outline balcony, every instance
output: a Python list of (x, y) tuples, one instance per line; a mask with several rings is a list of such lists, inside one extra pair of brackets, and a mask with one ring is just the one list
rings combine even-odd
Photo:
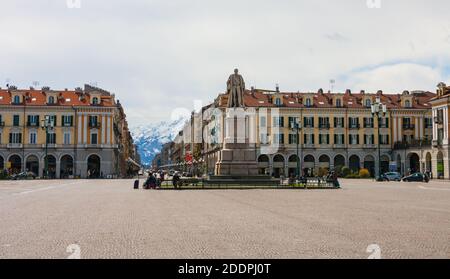
[(328, 123), (322, 123), (324, 124), (319, 124), (319, 129), (330, 129), (330, 124)]
[(314, 125), (312, 124), (304, 124), (304, 128), (314, 128)]
[(364, 128), (374, 128), (374, 124), (372, 123), (364, 123)]
[(358, 124), (350, 124), (349, 127), (349, 129), (359, 129), (360, 127), (360, 125)]
[(21, 143), (9, 143), (8, 145), (7, 143), (7, 148), (14, 149), (18, 148), (17, 149), (24, 147), (23, 146), (23, 144)]
[(443, 145), (443, 141), (441, 140), (433, 140), (432, 142), (432, 146), (435, 147), (439, 147)]
[(89, 128), (95, 128), (99, 129), (101, 126), (99, 122), (89, 122)]
[[(58, 147), (58, 145), (53, 143), (48, 143), (47, 146), (47, 148), (51, 149), (50, 148), (54, 149)], [(46, 144), (42, 144), (42, 148), (46, 149), (44, 148), (46, 148)]]
[(434, 117), (434, 123), (437, 124), (443, 124), (443, 117)]
[(383, 123), (379, 124), (378, 128), (389, 128), (387, 124), (386, 123)]
[(415, 130), (415, 125), (411, 124), (405, 124), (402, 126), (404, 130)]
[(27, 127), (39, 127), (39, 123), (35, 122), (27, 122)]

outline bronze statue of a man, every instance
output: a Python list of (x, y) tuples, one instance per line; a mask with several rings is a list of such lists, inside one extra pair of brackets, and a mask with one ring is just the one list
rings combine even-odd
[(239, 74), (238, 69), (234, 69), (234, 74), (230, 75), (230, 76), (227, 82), (227, 93), (229, 97), (228, 98), (228, 107), (231, 108), (244, 107), (244, 99), (245, 85), (243, 77)]

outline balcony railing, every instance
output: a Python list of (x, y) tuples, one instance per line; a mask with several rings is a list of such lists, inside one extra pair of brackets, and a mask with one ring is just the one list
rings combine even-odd
[(372, 123), (364, 123), (364, 128), (374, 128), (374, 124)]
[(443, 124), (443, 118), (439, 117), (434, 117), (434, 123), (437, 124)]
[(39, 125), (39, 123), (35, 122), (27, 122), (27, 126), (30, 127), (38, 127)]
[(434, 148), (435, 147), (438, 147), (443, 145), (443, 141), (441, 140), (433, 140), (432, 144)]
[(378, 127), (381, 128), (388, 128), (388, 125), (384, 123), (381, 123), (381, 125), (380, 123)]
[(99, 122), (89, 122), (89, 127), (92, 128), (100, 128), (101, 126)]
[(322, 123), (324, 124), (319, 124), (319, 129), (330, 129), (330, 124), (328, 123)]
[(9, 143), (8, 145), (7, 143), (7, 148), (22, 148), (23, 146), (23, 144), (21, 143)]
[(414, 130), (415, 129), (415, 125), (411, 124), (404, 124), (403, 127), (404, 130)]
[(430, 140), (414, 140), (405, 142), (403, 141), (394, 143), (394, 150), (401, 150), (410, 148), (414, 148), (429, 147), (432, 145), (432, 141)]
[(360, 124), (350, 124), (349, 127), (349, 129), (359, 129), (360, 128)]
[(306, 124), (305, 123), (304, 128), (314, 128), (314, 125), (312, 124)]
[(345, 148), (345, 144), (335, 144), (334, 143), (333, 148), (337, 149), (341, 149)]

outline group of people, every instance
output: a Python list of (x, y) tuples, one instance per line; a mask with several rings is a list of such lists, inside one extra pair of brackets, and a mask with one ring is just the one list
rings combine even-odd
[[(162, 184), (166, 179), (167, 174), (162, 171), (158, 171), (160, 172), (149, 172), (149, 173), (148, 177), (144, 183), (143, 188), (146, 189), (156, 189), (160, 188)], [(175, 172), (172, 177), (172, 183), (175, 189), (179, 188), (180, 186), (181, 176), (179, 172)]]

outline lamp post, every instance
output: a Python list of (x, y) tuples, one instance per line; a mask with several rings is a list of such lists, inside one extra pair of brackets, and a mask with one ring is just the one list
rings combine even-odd
[(299, 137), (301, 129), (302, 129), (300, 121), (297, 119), (293, 119), (295, 120), (291, 122), (291, 130), (296, 132), (296, 148), (297, 162), (296, 175), (298, 179), (300, 176), (300, 160), (299, 151), (300, 137)]
[(378, 177), (382, 176), (381, 175), (381, 157), (380, 142), (381, 138), (380, 133), (380, 117), (383, 116), (383, 117), (386, 115), (387, 109), (386, 105), (381, 103), (381, 101), (380, 96), (377, 96), (375, 103), (371, 105), (371, 110), (374, 120), (376, 115), (378, 121), (377, 122), (378, 144)]
[(44, 130), (46, 134), (45, 151), (45, 159), (44, 174), (44, 178), (47, 178), (48, 176), (48, 153), (49, 131), (53, 130), (54, 128), (54, 124), (49, 115), (47, 115), (46, 114), (45, 119), (41, 120), (41, 126), (42, 130)]

